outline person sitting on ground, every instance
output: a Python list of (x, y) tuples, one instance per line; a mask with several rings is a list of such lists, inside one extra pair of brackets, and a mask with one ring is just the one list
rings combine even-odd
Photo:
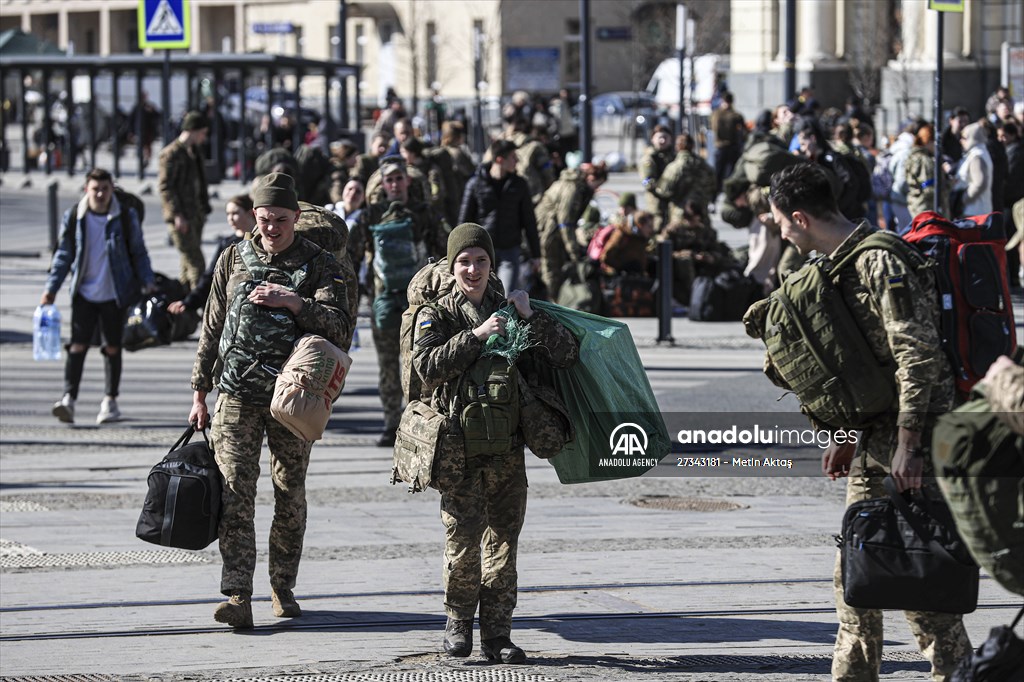
[(648, 270), (648, 248), (654, 233), (654, 215), (643, 210), (630, 215), (623, 223), (615, 226), (603, 248), (599, 258), (604, 274), (613, 275), (624, 273), (644, 275)]

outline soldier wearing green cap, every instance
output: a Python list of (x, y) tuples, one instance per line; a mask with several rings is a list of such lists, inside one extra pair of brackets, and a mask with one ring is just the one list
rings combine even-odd
[(379, 391), (384, 413), (384, 431), (376, 444), (381, 447), (393, 447), (402, 412), (400, 345), (401, 315), (408, 306), (406, 290), (412, 277), (426, 262), (428, 256), (440, 257), (445, 254), (449, 226), (434, 208), (424, 202), (410, 197), (410, 177), (406, 163), (401, 157), (392, 155), (382, 159), (379, 171), (385, 196), (384, 200), (371, 204), (362, 212), (349, 237), (349, 249), (360, 261), (365, 251), (371, 262), (373, 302), (371, 320), (371, 327), (379, 365)]
[(178, 137), (163, 149), (160, 154), (158, 184), (163, 207), (163, 217), (175, 246), (180, 254), (181, 263), (179, 280), (190, 289), (196, 286), (205, 269), (205, 261), (201, 248), (202, 234), (206, 217), (212, 210), (209, 200), (202, 146), (206, 142), (209, 125), (204, 115), (192, 110), (183, 118), (181, 131)]
[(227, 247), (218, 260), (207, 303), (191, 381), (195, 393), (188, 421), (204, 429), (210, 422), (206, 399), (215, 386), (220, 390), (211, 426), (215, 456), (224, 479), (219, 546), (223, 562), (221, 592), (229, 598), (215, 609), (214, 618), (239, 630), (254, 627), (251, 602), (256, 556), (254, 520), (256, 488), (262, 442), (267, 437), (276, 509), (270, 531), (269, 571), (274, 614), (280, 617), (298, 617), (302, 612), (293, 595), (299, 565), (306, 522), (305, 477), (312, 443), (299, 439), (269, 414), (276, 374), (291, 352), (294, 342), (305, 333), (319, 334), (346, 351), (352, 323), (347, 302), (347, 288), (339, 264), (330, 253), (295, 233), (295, 224), (300, 214), (292, 176), (273, 172), (262, 178), (252, 193), (257, 228), (255, 238)]
[[(521, 405), (527, 404), (552, 367), (568, 367), (577, 361), (579, 352), (575, 336), (546, 313), (532, 308), (527, 293), (517, 289), (506, 298), (489, 280), (495, 251), (488, 232), (475, 223), (463, 223), (453, 230), (447, 242), (448, 265), (456, 281), (452, 291), (421, 311), (414, 333), (412, 368), (431, 392), (431, 407), (459, 423), (465, 440), (465, 474), (463, 480), (441, 494), (441, 517), (446, 529), (443, 567), (444, 601), (448, 618), (442, 647), (449, 656), (466, 657), (473, 651), (473, 621), (478, 609), (482, 653), (487, 659), (509, 663), (524, 663), (527, 655), (511, 641), (512, 614), (517, 602), (517, 546), (525, 515), (527, 490)], [(510, 321), (495, 311), (511, 302), (528, 336), (529, 344), (512, 366), (504, 357), (484, 357), (485, 344), (494, 333), (505, 337)], [(482, 420), (489, 420), (492, 427), (478, 429)], [(500, 394), (490, 387), (501, 385)], [(531, 421), (530, 429), (542, 429)]]

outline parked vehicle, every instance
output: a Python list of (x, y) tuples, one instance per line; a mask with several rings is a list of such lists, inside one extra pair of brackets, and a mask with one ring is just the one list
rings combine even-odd
[[(597, 95), (591, 98), (593, 129), (594, 135), (648, 137), (650, 128), (655, 125), (657, 117), (657, 107), (654, 96), (646, 92), (615, 91)], [(578, 118), (579, 105), (573, 108)]]
[[(690, 113), (709, 117), (714, 107), (712, 102), (716, 95), (716, 74), (726, 75), (729, 70), (729, 59), (727, 55), (707, 54), (684, 60), (684, 78), (688, 88), (692, 86), (689, 98), (693, 100), (694, 106)], [(679, 84), (680, 72), (679, 61), (676, 56), (663, 60), (655, 70), (646, 90), (653, 95), (656, 109), (665, 110), (672, 119), (677, 118), (680, 98), (680, 89)], [(691, 61), (693, 80), (691, 84)]]

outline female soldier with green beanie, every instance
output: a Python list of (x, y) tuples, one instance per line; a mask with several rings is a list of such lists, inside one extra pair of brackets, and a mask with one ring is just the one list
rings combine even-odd
[(487, 659), (509, 663), (523, 663), (527, 656), (510, 639), (512, 614), (517, 600), (516, 562), (518, 539), (525, 515), (527, 489), (520, 405), (530, 394), (530, 386), (549, 379), (551, 368), (569, 367), (578, 359), (578, 344), (570, 332), (546, 313), (532, 309), (526, 291), (514, 290), (508, 297), (528, 335), (528, 347), (511, 366), (505, 358), (483, 356), (487, 340), (494, 334), (505, 336), (509, 319), (495, 313), (507, 300), (488, 282), (495, 251), (488, 233), (479, 224), (463, 223), (450, 233), (447, 246), (449, 270), (455, 275), (455, 289), (422, 312), (415, 333), (412, 366), (432, 394), (431, 407), (460, 424), (465, 447), (465, 475), (461, 482), (441, 494), (441, 514), (446, 530), (443, 575), (447, 621), (443, 649), (451, 656), (466, 657), (472, 651), (472, 625), (479, 604), (481, 652)]

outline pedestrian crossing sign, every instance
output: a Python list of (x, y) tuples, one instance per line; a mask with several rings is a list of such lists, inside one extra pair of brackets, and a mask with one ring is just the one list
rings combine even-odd
[(190, 0), (139, 0), (138, 13), (139, 48), (190, 48), (191, 37)]

